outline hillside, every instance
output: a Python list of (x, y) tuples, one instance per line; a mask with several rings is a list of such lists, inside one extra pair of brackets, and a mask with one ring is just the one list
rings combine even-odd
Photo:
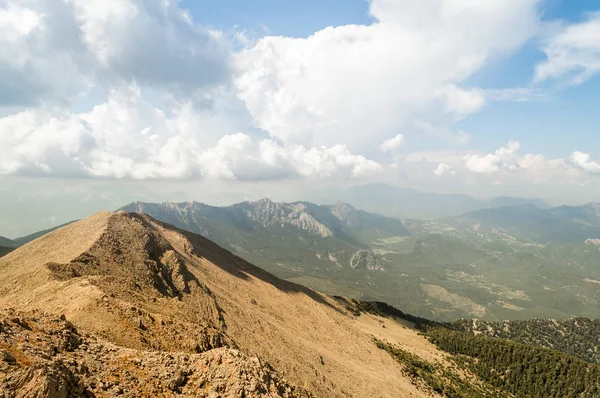
[[(203, 237), (176, 229), (144, 215), (101, 213), (47, 234), (0, 259), (0, 307), (13, 307), (28, 314), (35, 308), (56, 316), (64, 315), (80, 332), (88, 333), (110, 346), (117, 359), (119, 352), (130, 353), (149, 366), (158, 358), (146, 363), (147, 351), (208, 355), (188, 359), (201, 362), (218, 355), (230, 355), (222, 349), (236, 349), (249, 356), (258, 356), (299, 390), (304, 388), (319, 397), (410, 396), (430, 396), (427, 391), (416, 388), (402, 372), (402, 368), (385, 352), (376, 349), (366, 323), (371, 318), (385, 336), (398, 343), (406, 339), (424, 340), (415, 331), (389, 319), (384, 331), (375, 318), (355, 317), (345, 303), (292, 283), (283, 281), (231, 254)], [(19, 366), (30, 366), (38, 359), (18, 360)], [(436, 348), (420, 343), (434, 353)], [(171, 354), (183, 361), (182, 354)]]
[[(91, 396), (324, 397), (521, 397), (562, 397), (569, 392), (584, 397), (597, 397), (600, 368), (559, 352), (454, 330), (407, 314), (384, 303), (366, 302), (328, 296), (276, 277), (234, 255), (201, 236), (161, 223), (145, 214), (101, 213), (51, 232), (0, 258), (0, 389), (16, 396)], [(511, 375), (504, 378), (495, 377), (497, 371)]]
[(543, 347), (563, 352), (590, 362), (600, 364), (600, 319), (573, 318), (564, 320), (540, 319), (534, 319), (519, 321), (490, 322), (478, 320), (468, 320), (464, 319), (456, 321), (451, 324), (453, 328), (470, 333), (480, 335), (511, 340), (521, 343)]
[(21, 246), (34, 240), (53, 231), (63, 227), (70, 224), (75, 221), (73, 221), (47, 229), (14, 239), (14, 241), (16, 245), (15, 247)]

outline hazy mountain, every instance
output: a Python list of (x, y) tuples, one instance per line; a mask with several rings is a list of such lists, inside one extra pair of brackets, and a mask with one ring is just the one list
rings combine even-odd
[(541, 209), (531, 205), (512, 207), (503, 207), (481, 210), (464, 214), (452, 220), (450, 224), (465, 226), (470, 224), (475, 229), (483, 231), (494, 231), (510, 235), (517, 238), (541, 242), (584, 242), (588, 239), (600, 239), (600, 203), (591, 203), (583, 206), (564, 206), (547, 209)]
[(491, 199), (487, 201), (481, 201), (483, 206), (487, 208), (502, 207), (510, 207), (532, 205), (538, 208), (542, 209), (546, 209), (550, 207), (547, 202), (541, 199), (528, 199), (524, 198), (504, 197), (497, 197)]
[(0, 246), (12, 248), (16, 248), (17, 247), (21, 245), (15, 241), (2, 236), (0, 236)]
[(251, 261), (255, 261), (271, 270), (279, 268), (291, 271), (309, 268), (325, 269), (334, 268), (365, 268), (376, 270), (384, 267), (379, 258), (371, 251), (366, 243), (376, 239), (410, 235), (408, 229), (398, 220), (358, 210), (349, 205), (341, 203), (321, 206), (306, 202), (276, 203), (266, 199), (241, 203), (224, 207), (209, 206), (198, 202), (157, 204), (136, 202), (121, 209), (131, 212), (142, 212), (183, 229), (201, 234)]
[(531, 204), (539, 208), (548, 208), (547, 203), (540, 199), (530, 199), (503, 197), (495, 198), (488, 200), (479, 200), (466, 195), (456, 194), (438, 194), (421, 192), (413, 189), (387, 185), (387, 184), (374, 183), (361, 186), (356, 186), (346, 190), (340, 190), (330, 193), (330, 197), (349, 203), (358, 208), (371, 212), (399, 218), (432, 219), (459, 215), (464, 213), (481, 209), (503, 206), (513, 206)]
[(14, 250), (14, 248), (4, 247), (5, 246), (0, 246), (0, 257), (1, 257), (9, 253)]

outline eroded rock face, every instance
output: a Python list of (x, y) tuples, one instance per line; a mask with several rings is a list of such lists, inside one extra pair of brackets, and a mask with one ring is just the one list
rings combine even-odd
[(372, 271), (376, 271), (384, 269), (380, 262), (380, 259), (372, 252), (368, 250), (359, 250), (351, 257), (350, 264), (352, 268), (359, 269), (366, 269)]
[(0, 398), (46, 397), (51, 398), (118, 396), (216, 397), (311, 397), (309, 393), (286, 382), (266, 363), (255, 357), (250, 357), (235, 349), (222, 347), (197, 354), (189, 354), (181, 352), (144, 351), (121, 348), (90, 335), (82, 335), (66, 320), (37, 311), (24, 313), (9, 309), (0, 311)]

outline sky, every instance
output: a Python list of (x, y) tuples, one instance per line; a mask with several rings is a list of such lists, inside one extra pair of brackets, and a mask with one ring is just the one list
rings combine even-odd
[(379, 182), (433, 192), (463, 193), (479, 197), (502, 195), (540, 197), (554, 204), (600, 201), (600, 3), (596, 0), (320, 0), (181, 0), (0, 0), (0, 205), (11, 212), (0, 212), (0, 235), (14, 235), (41, 226), (14, 227), (30, 203), (36, 202), (36, 219), (44, 219), (44, 226), (131, 199), (197, 200), (219, 204), (265, 196), (289, 200), (300, 199), (317, 190)]

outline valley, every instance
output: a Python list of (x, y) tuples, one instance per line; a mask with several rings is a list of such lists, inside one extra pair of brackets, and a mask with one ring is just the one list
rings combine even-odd
[[(305, 202), (277, 203), (265, 199), (223, 207), (208, 206), (196, 202), (182, 203), (134, 203), (123, 208), (128, 211), (140, 211), (184, 229), (202, 234), (251, 262), (257, 264), (280, 277), (321, 291), (369, 300), (385, 301), (416, 315), (440, 321), (451, 321), (464, 316), (492, 320), (542, 318), (600, 317), (600, 293), (592, 281), (600, 280), (600, 248), (594, 242), (596, 230), (589, 227), (582, 228), (580, 241), (560, 240), (561, 225), (570, 221), (574, 228), (581, 224), (582, 214), (587, 216), (589, 226), (596, 222), (594, 207), (573, 210), (572, 216), (565, 210), (541, 210), (532, 206), (496, 208), (439, 220), (399, 220), (358, 210), (347, 204), (320, 206)], [(488, 213), (502, 212), (532, 214), (529, 219), (534, 220), (542, 212), (552, 219), (554, 213), (563, 214), (563, 219), (554, 223), (554, 232), (544, 223), (536, 225), (529, 220), (530, 228), (554, 234), (558, 240), (535, 239), (533, 232), (517, 238), (512, 230), (485, 220)]]

